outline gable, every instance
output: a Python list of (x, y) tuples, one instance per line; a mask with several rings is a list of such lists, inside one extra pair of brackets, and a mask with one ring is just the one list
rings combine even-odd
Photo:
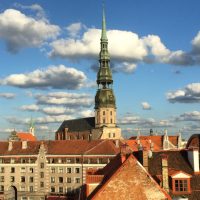
[(173, 175), (171, 175), (172, 178), (177, 179), (182, 179), (182, 178), (186, 179), (191, 177), (192, 176), (188, 174), (183, 172), (178, 172)]

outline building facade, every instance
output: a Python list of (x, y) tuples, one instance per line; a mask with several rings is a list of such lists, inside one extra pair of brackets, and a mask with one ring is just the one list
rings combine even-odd
[(98, 169), (103, 167), (119, 153), (119, 145), (113, 141), (109, 140), (96, 140), (94, 141), (78, 140), (71, 141), (66, 140), (62, 141), (18, 141), (0, 142), (0, 199), (13, 200), (16, 194), (19, 200), (41, 200), (53, 196), (57, 196), (70, 197), (74, 200), (78, 196), (81, 191), (83, 184), (85, 184), (85, 173), (87, 169), (94, 168)]

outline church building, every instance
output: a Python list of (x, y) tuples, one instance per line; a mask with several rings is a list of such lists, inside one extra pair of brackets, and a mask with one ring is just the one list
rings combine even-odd
[(57, 131), (55, 135), (55, 140), (68, 140), (81, 139), (86, 140), (107, 139), (122, 139), (121, 132), (121, 128), (118, 127), (116, 121), (117, 116), (116, 115), (116, 101), (113, 89), (112, 90), (113, 81), (112, 74), (110, 66), (110, 56), (108, 50), (108, 40), (106, 32), (106, 22), (104, 10), (103, 9), (102, 29), (100, 42), (99, 65), (99, 69), (97, 75), (97, 83), (98, 87), (95, 98), (95, 117), (83, 118), (79, 119), (67, 120), (63, 122)]

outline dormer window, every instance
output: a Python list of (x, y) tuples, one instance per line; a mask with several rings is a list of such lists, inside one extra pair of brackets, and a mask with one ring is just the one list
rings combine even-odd
[(192, 175), (191, 177), (191, 175), (181, 171), (177, 171), (179, 172), (176, 172), (171, 175), (172, 181), (172, 190), (174, 194), (187, 194), (191, 192), (191, 188), (190, 184)]

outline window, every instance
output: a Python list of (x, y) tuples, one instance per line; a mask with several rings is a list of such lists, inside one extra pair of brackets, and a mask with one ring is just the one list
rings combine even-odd
[(54, 193), (55, 191), (55, 187), (53, 186), (51, 186), (50, 192)]
[(111, 133), (109, 133), (109, 138), (111, 138)]
[(44, 172), (40, 172), (40, 178), (44, 178)]
[(71, 168), (67, 168), (67, 173), (71, 173), (72, 172)]
[(23, 182), (24, 184), (25, 180), (25, 176), (21, 176), (21, 182)]
[(110, 111), (110, 115), (112, 116), (112, 111)]
[(40, 182), (40, 187), (44, 187), (44, 182)]
[(67, 164), (68, 163), (71, 163), (71, 159), (66, 159)]
[[(22, 200), (27, 200), (27, 196), (26, 198), (25, 196), (20, 199)], [(20, 191), (26, 191), (24, 190), (26, 189), (22, 190)]]
[(55, 173), (55, 168), (51, 168), (51, 173)]
[(187, 192), (188, 190), (188, 181), (186, 180), (175, 180), (175, 192)]
[(24, 173), (26, 172), (26, 168), (25, 167), (21, 167), (21, 172)]
[(68, 187), (67, 189), (67, 193), (71, 193), (72, 190), (71, 187)]
[(71, 183), (72, 182), (71, 178), (68, 177), (67, 179), (67, 183)]
[(29, 189), (30, 192), (33, 192), (34, 190), (33, 186), (30, 186)]
[(32, 173), (34, 172), (33, 168), (29, 168), (29, 172)]
[(105, 118), (103, 118), (103, 123), (106, 123)]
[(59, 173), (63, 173), (63, 168), (59, 168)]
[(4, 190), (4, 186), (2, 185), (0, 185), (0, 191), (3, 192)]
[(34, 182), (34, 177), (29, 177), (29, 182), (32, 183)]
[(80, 168), (75, 168), (75, 172), (77, 173), (80, 173)]
[(63, 183), (63, 177), (59, 177), (59, 183)]
[(59, 193), (63, 193), (63, 187), (59, 187)]
[(76, 158), (75, 162), (78, 163), (80, 163), (80, 158)]
[(110, 123), (113, 123), (112, 117), (110, 120)]
[(4, 167), (0, 167), (0, 173), (4, 173)]
[(13, 167), (11, 167), (11, 173), (15, 173), (15, 168)]
[(75, 178), (75, 182), (77, 183), (80, 183), (80, 178)]
[(44, 163), (40, 163), (40, 168), (44, 169), (42, 168), (44, 168)]
[(103, 115), (105, 115), (105, 111), (103, 111)]
[(29, 161), (31, 163), (35, 163), (35, 160), (32, 158), (30, 158)]
[(0, 182), (4, 182), (4, 176), (0, 176)]
[(113, 137), (115, 137), (115, 133), (113, 133)]
[(13, 163), (15, 163), (15, 159), (13, 158), (11, 158), (10, 162)]
[(22, 158), (21, 161), (21, 163), (26, 163), (26, 160)]
[(51, 177), (51, 183), (55, 183), (55, 177)]
[(11, 176), (10, 179), (11, 182), (15, 182), (15, 177), (13, 176)]
[(21, 186), (21, 191), (25, 191), (25, 186), (23, 186), (25, 185)]

